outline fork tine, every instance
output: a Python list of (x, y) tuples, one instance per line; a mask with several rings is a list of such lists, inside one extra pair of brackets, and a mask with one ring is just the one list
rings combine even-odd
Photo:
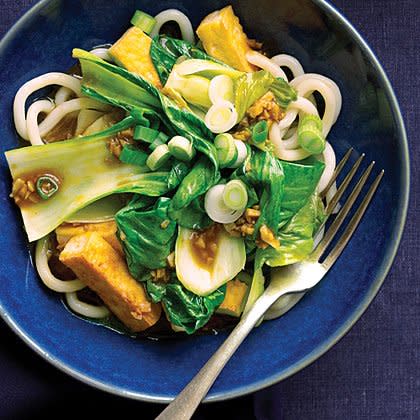
[(354, 149), (351, 146), (349, 149), (343, 157), (336, 167), (332, 176), (330, 180), (324, 189), (320, 194), (321, 199), (325, 198), (325, 197), (327, 193), (330, 189), (333, 184), (336, 180), (338, 175), (339, 175)]
[(326, 209), (326, 214), (328, 218), (332, 213), (354, 176), (361, 163), (365, 156), (363, 152), (353, 166), (339, 187), (328, 205)]
[[(311, 259), (318, 260), (324, 252), (335, 236), (343, 222), (353, 205), (360, 193), (367, 180), (368, 177), (375, 163), (374, 160), (367, 168), (364, 172), (356, 185), (337, 215), (335, 219), (320, 242), (311, 255)], [(361, 156), (359, 160), (363, 157)]]
[(369, 189), (368, 192), (356, 211), (338, 242), (331, 251), (324, 261), (323, 264), (328, 270), (336, 261), (341, 254), (344, 249), (358, 226), (362, 218), (374, 195), (384, 174), (384, 170), (382, 170), (377, 177)]

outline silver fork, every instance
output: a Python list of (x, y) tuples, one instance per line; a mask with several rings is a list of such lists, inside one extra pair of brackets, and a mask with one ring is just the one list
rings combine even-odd
[[(321, 263), (321, 258), (334, 238), (367, 181), (375, 162), (371, 162), (361, 176), (324, 236), (306, 261), (279, 268), (271, 280), (269, 285), (250, 310), (245, 314), (226, 340), (192, 380), (166, 409), (155, 420), (189, 420), (228, 361), (242, 342), (268, 309), (281, 297), (287, 294), (304, 292), (314, 287), (327, 273), (339, 257), (352, 236), (364, 214), (384, 174), (383, 169), (373, 182), (359, 206), (336, 244)], [(358, 159), (345, 177), (326, 209), (327, 218), (332, 214), (333, 210), (348, 187), (363, 159), (364, 153)], [(337, 166), (332, 179), (324, 191), (330, 188), (344, 167), (352, 152), (351, 148)]]

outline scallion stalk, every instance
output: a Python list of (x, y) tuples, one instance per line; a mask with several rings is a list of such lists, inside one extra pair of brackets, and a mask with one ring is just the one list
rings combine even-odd
[(190, 140), (182, 136), (175, 136), (168, 142), (168, 147), (170, 152), (176, 159), (187, 162), (193, 158), (195, 154), (195, 150)]
[(156, 139), (160, 132), (157, 130), (148, 127), (140, 126), (136, 126), (134, 130), (134, 132), (133, 136), (134, 140), (140, 140), (149, 143), (151, 143)]
[(308, 152), (312, 154), (318, 154), (324, 151), (326, 141), (322, 133), (322, 122), (320, 118), (316, 115), (307, 115), (300, 119), (297, 132), (298, 138), (298, 142), (301, 147)]
[(162, 144), (158, 146), (157, 146), (155, 150), (149, 155), (146, 161), (146, 164), (153, 172), (161, 167), (170, 159), (171, 155), (168, 147), (166, 144)]
[(258, 144), (263, 142), (267, 140), (268, 134), (268, 126), (267, 121), (263, 120), (262, 120), (257, 123), (254, 126), (252, 130), (252, 141)]
[(156, 19), (148, 14), (139, 10), (137, 10), (134, 14), (130, 22), (131, 22), (132, 25), (137, 27), (142, 30), (147, 34), (151, 34), (150, 33), (153, 29), (156, 23)]
[(232, 135), (228, 133), (224, 133), (216, 136), (214, 143), (216, 148), (218, 160), (221, 167), (228, 167), (233, 164), (234, 164), (238, 156), (238, 151), (235, 144), (235, 141)]
[(120, 161), (124, 163), (131, 164), (139, 166), (144, 166), (148, 157), (148, 155), (144, 152), (143, 151), (138, 149), (132, 145), (125, 145), (122, 150), (119, 157)]

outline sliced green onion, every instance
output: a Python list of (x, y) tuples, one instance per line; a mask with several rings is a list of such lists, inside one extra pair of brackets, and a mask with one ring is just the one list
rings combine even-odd
[(218, 223), (232, 223), (239, 219), (243, 213), (243, 209), (241, 210), (234, 210), (226, 206), (223, 200), (223, 193), (226, 186), (222, 184), (214, 186), (208, 190), (205, 196), (204, 204), (205, 210), (209, 217), (214, 221)]
[(208, 93), (211, 103), (215, 104), (221, 100), (225, 100), (233, 103), (234, 99), (233, 86), (233, 80), (229, 76), (225, 75), (219, 75), (212, 78), (210, 83)]
[(301, 120), (299, 125), (303, 125), (313, 127), (322, 132), (323, 126), (322, 121), (318, 115), (306, 114)]
[(167, 142), (169, 138), (170, 137), (166, 134), (162, 132), (160, 132), (157, 137), (157, 139), (160, 139), (163, 143), (167, 143)]
[(229, 166), (231, 168), (237, 168), (241, 165), (243, 164), (249, 153), (249, 146), (244, 142), (240, 140), (234, 139), (235, 144), (237, 151), (237, 158), (234, 163)]
[(238, 115), (234, 106), (230, 101), (221, 100), (211, 106), (207, 112), (204, 119), (206, 126), (214, 133), (223, 133), (229, 131), (237, 122)]
[(161, 145), (165, 145), (165, 142), (160, 139), (161, 138), (157, 138), (153, 141), (154, 142), (150, 144), (149, 149), (153, 151), (158, 147)]
[(246, 207), (248, 200), (248, 196), (247, 189), (245, 185), (242, 181), (238, 180), (232, 180), (227, 183), (224, 189), (222, 197), (225, 204), (228, 208), (235, 210), (241, 210), (243, 211)]
[(168, 142), (168, 147), (171, 154), (177, 159), (183, 161), (189, 161), (193, 158), (195, 154), (195, 150), (190, 140), (182, 136), (175, 136)]
[(131, 164), (139, 166), (144, 166), (148, 157), (148, 155), (143, 151), (138, 149), (132, 145), (125, 145), (122, 150), (119, 157), (120, 161), (124, 163)]
[(159, 134), (154, 141), (150, 144), (149, 148), (153, 151), (154, 150), (159, 146), (166, 143), (169, 138), (170, 137), (161, 132)]
[(215, 139), (214, 144), (216, 148), (218, 160), (221, 167), (228, 167), (236, 162), (238, 156), (238, 152), (235, 143), (235, 141), (232, 135), (227, 133), (223, 133), (218, 135), (217, 135)]
[(156, 19), (146, 13), (139, 10), (137, 10), (130, 21), (132, 25), (137, 27), (142, 30), (147, 34), (151, 34), (150, 33), (153, 29), (156, 23)]
[(153, 172), (161, 167), (170, 159), (171, 155), (168, 147), (166, 144), (162, 144), (158, 146), (157, 146), (155, 150), (149, 155), (146, 161), (146, 164)]
[(268, 134), (268, 126), (267, 121), (263, 120), (255, 124), (252, 130), (252, 138), (253, 142), (258, 143), (256, 144), (266, 141)]
[(134, 132), (133, 136), (134, 140), (140, 140), (144, 141), (148, 143), (152, 143), (160, 133), (159, 131), (148, 127), (140, 126), (136, 126), (134, 130)]
[(325, 147), (326, 140), (322, 133), (322, 122), (318, 116), (312, 115), (307, 115), (299, 121), (297, 136), (298, 134), (298, 142), (301, 147), (308, 152), (312, 154), (318, 154), (324, 151)]
[(58, 178), (53, 175), (49, 174), (45, 174), (38, 177), (36, 183), (36, 188), (37, 192), (41, 199), (46, 200), (52, 196), (58, 191), (60, 182)]

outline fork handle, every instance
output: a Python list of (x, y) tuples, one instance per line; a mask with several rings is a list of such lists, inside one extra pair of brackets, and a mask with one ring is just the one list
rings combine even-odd
[(257, 300), (250, 310), (240, 321), (220, 347), (177, 397), (168, 405), (155, 420), (189, 420), (204, 397), (230, 358), (259, 320), (279, 296), (264, 294)]

